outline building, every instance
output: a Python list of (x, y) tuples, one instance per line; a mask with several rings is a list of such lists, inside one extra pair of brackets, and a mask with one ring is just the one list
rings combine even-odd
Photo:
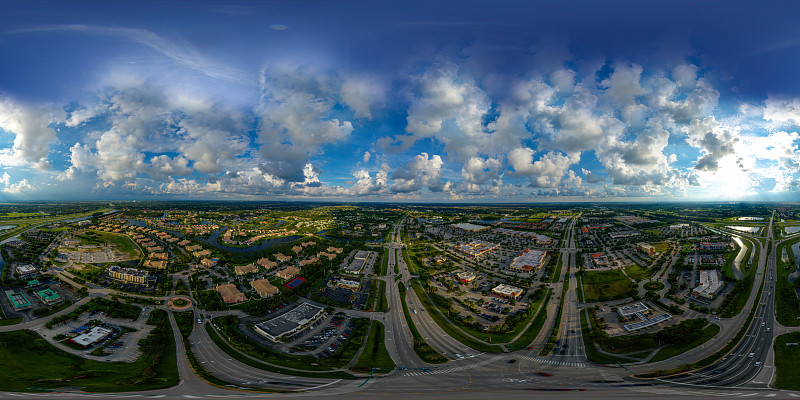
[(620, 317), (627, 318), (633, 315), (637, 315), (637, 314), (646, 312), (650, 309), (642, 303), (640, 302), (635, 303), (617, 307), (617, 313)]
[(51, 289), (46, 289), (35, 292), (36, 296), (44, 303), (49, 305), (61, 302), (61, 296), (57, 293)]
[(515, 257), (512, 261), (509, 267), (512, 271), (528, 273), (539, 269), (543, 267), (546, 259), (546, 251), (527, 249)]
[(301, 246), (304, 248), (310, 246), (316, 245), (316, 242), (312, 241), (309, 241), (301, 243)]
[(671, 230), (676, 230), (687, 229), (691, 226), (688, 224), (677, 224), (673, 225), (670, 225), (669, 228)]
[(289, 266), (277, 272), (276, 275), (277, 277), (282, 279), (287, 280), (291, 279), (295, 277), (300, 274), (300, 269), (296, 267), (292, 266)]
[(340, 254), (343, 252), (343, 248), (331, 247), (329, 247), (325, 250), (328, 252), (339, 254)]
[(167, 261), (159, 260), (149, 260), (145, 262), (145, 266), (149, 267), (150, 268), (161, 269), (165, 269), (167, 266)]
[(274, 255), (276, 259), (281, 262), (286, 262), (291, 260), (293, 258), (290, 256), (288, 256), (281, 253), (278, 253)]
[(338, 287), (350, 290), (354, 292), (357, 292), (360, 288), (361, 285), (359, 281), (350, 280), (346, 279), (340, 279), (336, 282)]
[(11, 304), (14, 310), (18, 311), (28, 309), (32, 307), (31, 303), (23, 293), (16, 293), (12, 290), (5, 291), (5, 293)]
[(256, 265), (252, 264), (248, 264), (246, 265), (239, 265), (234, 267), (234, 272), (235, 270), (236, 275), (243, 275), (251, 273), (254, 273), (258, 271), (258, 267)]
[(698, 244), (698, 249), (702, 251), (727, 250), (729, 249), (729, 243), (725, 242), (702, 242)]
[(205, 250), (197, 251), (192, 253), (193, 256), (198, 259), (211, 255), (211, 251), (210, 251), (206, 249)]
[(553, 242), (552, 238), (548, 237), (549, 236), (539, 234), (535, 232), (523, 231), (514, 230), (505, 228), (494, 228), (493, 232), (506, 235), (522, 237), (532, 238), (538, 246), (551, 246)]
[(500, 297), (508, 299), (512, 299), (516, 300), (523, 292), (523, 290), (519, 288), (509, 285), (501, 284), (496, 287), (492, 289), (492, 293)]
[(113, 334), (114, 330), (105, 327), (95, 326), (88, 332), (82, 334), (71, 339), (70, 341), (84, 347), (87, 347), (95, 345), (101, 342), (109, 337)]
[(200, 264), (208, 268), (210, 268), (216, 266), (218, 261), (217, 259), (205, 258), (203, 258), (200, 262)]
[(258, 293), (260, 297), (264, 298), (273, 296), (279, 292), (278, 288), (270, 283), (267, 279), (258, 279), (260, 280), (255, 280), (250, 283), (253, 289)]
[(316, 263), (319, 262), (319, 258), (315, 257), (312, 257), (312, 258), (304, 260), (301, 260), (300, 263), (301, 267), (304, 266), (311, 265)]
[(715, 298), (718, 293), (724, 288), (725, 284), (721, 278), (719, 270), (702, 270), (700, 273), (699, 285), (693, 290), (693, 296), (711, 299)]
[(117, 266), (116, 265), (108, 268), (107, 273), (110, 278), (124, 283), (135, 284), (147, 284), (149, 274), (147, 271)]
[(255, 331), (265, 337), (273, 341), (277, 341), (281, 338), (291, 336), (317, 321), (325, 315), (324, 308), (307, 303), (301, 303), (293, 309), (275, 318), (258, 323), (254, 327)]
[(186, 249), (187, 251), (192, 252), (199, 251), (203, 249), (203, 247), (199, 245), (190, 245), (192, 246), (187, 246)]
[(295, 253), (299, 253), (304, 249), (300, 246), (294, 246), (290, 249)]
[(214, 289), (221, 295), (223, 301), (227, 304), (235, 304), (247, 301), (246, 296), (241, 292), (238, 289), (234, 284), (230, 283), (229, 284), (219, 285)]
[(376, 253), (370, 251), (359, 250), (361, 251), (357, 251), (353, 259), (350, 263), (345, 269), (346, 272), (352, 274), (359, 274), (364, 268), (369, 258)]
[(638, 242), (636, 249), (641, 252), (649, 256), (651, 256), (655, 254), (655, 247), (647, 243), (641, 242), (639, 244)]
[(266, 258), (262, 258), (258, 260), (257, 259), (257, 264), (262, 267), (266, 269), (264, 270), (269, 270), (278, 266), (277, 262), (272, 261)]
[(456, 274), (456, 275), (460, 283), (468, 283), (476, 279), (476, 275), (474, 272), (470, 271), (463, 271)]
[(485, 226), (468, 223), (459, 223), (451, 225), (452, 227), (472, 232), (475, 232), (487, 229), (490, 227), (486, 226)]
[(169, 259), (168, 253), (164, 252), (154, 252), (150, 255), (151, 257), (152, 258), (158, 260), (163, 260), (165, 261)]
[[(177, 245), (183, 247), (188, 245), (191, 244), (191, 241), (185, 239), (177, 243)], [(187, 250), (192, 251), (194, 250), (189, 250), (187, 247)]]
[(20, 265), (16, 267), (16, 275), (20, 277), (34, 274), (38, 271), (36, 267), (30, 264), (23, 264), (25, 265)]
[(474, 241), (467, 243), (455, 246), (455, 250), (460, 253), (477, 259), (484, 254), (492, 250), (496, 249), (499, 245), (483, 241), (478, 240), (474, 240)]

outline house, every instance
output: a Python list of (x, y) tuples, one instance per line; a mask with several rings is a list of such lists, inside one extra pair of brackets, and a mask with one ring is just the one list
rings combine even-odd
[(229, 284), (219, 285), (214, 289), (221, 295), (223, 301), (227, 304), (235, 304), (243, 302), (247, 300), (246, 296), (241, 292), (237, 288), (233, 283), (227, 283)]
[(313, 258), (305, 260), (301, 260), (300, 263), (301, 266), (304, 266), (314, 264), (318, 262), (319, 260), (318, 258), (314, 257)]
[(262, 258), (256, 261), (256, 263), (267, 270), (277, 267), (277, 263), (266, 258)]
[(291, 256), (287, 256), (281, 253), (278, 253), (274, 255), (276, 259), (281, 262), (286, 262), (291, 260), (292, 258)]
[(300, 274), (300, 269), (296, 267), (292, 266), (289, 266), (277, 272), (276, 275), (277, 277), (282, 279), (287, 280), (291, 279), (295, 277)]
[(204, 258), (200, 261), (200, 264), (204, 266), (209, 268), (213, 267), (217, 265), (217, 261), (216, 259)]
[(293, 246), (292, 249), (292, 251), (296, 253), (300, 253), (301, 252), (303, 248), (300, 246)]
[(256, 265), (252, 264), (248, 264), (246, 265), (239, 265), (234, 267), (234, 272), (235, 270), (236, 275), (243, 275), (251, 273), (254, 273), (258, 271), (258, 267)]
[(278, 293), (279, 289), (275, 286), (270, 283), (267, 279), (258, 279), (260, 280), (255, 280), (250, 283), (254, 290), (263, 298), (270, 297)]

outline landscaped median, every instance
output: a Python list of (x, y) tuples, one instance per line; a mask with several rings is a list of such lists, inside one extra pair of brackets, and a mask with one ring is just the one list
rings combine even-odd
[(355, 364), (351, 369), (356, 372), (369, 372), (374, 371), (379, 372), (388, 372), (394, 369), (395, 365), (385, 346), (385, 329), (383, 324), (379, 321), (373, 321), (370, 330), (365, 347), (361, 355)]
[(490, 345), (475, 339), (467, 335), (456, 327), (453, 323), (446, 319), (439, 308), (432, 304), (420, 284), (420, 283), (412, 279), (411, 284), (419, 300), (424, 307), (429, 310), (428, 314), (446, 334), (467, 346), (478, 351), (489, 352), (503, 352), (502, 347), (495, 345)]

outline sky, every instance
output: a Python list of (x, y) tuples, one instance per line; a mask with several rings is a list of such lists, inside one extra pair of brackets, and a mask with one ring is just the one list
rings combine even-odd
[(798, 201), (800, 170), (800, 26), (798, 1), (670, 1), (413, 1), (391, 2), (361, 1), (51, 1), (1, 2), (0, 14), (0, 200), (193, 199), (451, 202), (654, 201)]

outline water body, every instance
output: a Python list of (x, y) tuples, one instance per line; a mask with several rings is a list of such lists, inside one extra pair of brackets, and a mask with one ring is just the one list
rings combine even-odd
[[(292, 242), (304, 237), (300, 235), (295, 235), (270, 239), (265, 239), (258, 244), (247, 247), (233, 247), (221, 244), (217, 240), (220, 235), (230, 227), (222, 227), (216, 230), (207, 238), (197, 238), (195, 239), (206, 243), (214, 247), (228, 251), (233, 253), (242, 254), (266, 250), (276, 245)], [(153, 228), (141, 220), (127, 219), (131, 225)], [(185, 238), (180, 232), (168, 230), (163, 230), (181, 238)]]
[(791, 234), (795, 233), (800, 232), (800, 226), (788, 226), (784, 227), (784, 229), (787, 234)]
[(760, 229), (760, 227), (756, 227), (738, 226), (726, 226), (727, 228), (732, 229), (743, 232), (750, 233), (757, 233)]
[(739, 252), (733, 262), (732, 271), (736, 279), (740, 280), (744, 278), (744, 274), (741, 269), (741, 263), (744, 257), (746, 252), (746, 248), (742, 240), (737, 236), (733, 236), (733, 240), (740, 246)]
[(3, 230), (11, 229), (17, 227), (17, 225), (7, 225), (3, 226), (0, 226), (0, 231), (5, 231)]

